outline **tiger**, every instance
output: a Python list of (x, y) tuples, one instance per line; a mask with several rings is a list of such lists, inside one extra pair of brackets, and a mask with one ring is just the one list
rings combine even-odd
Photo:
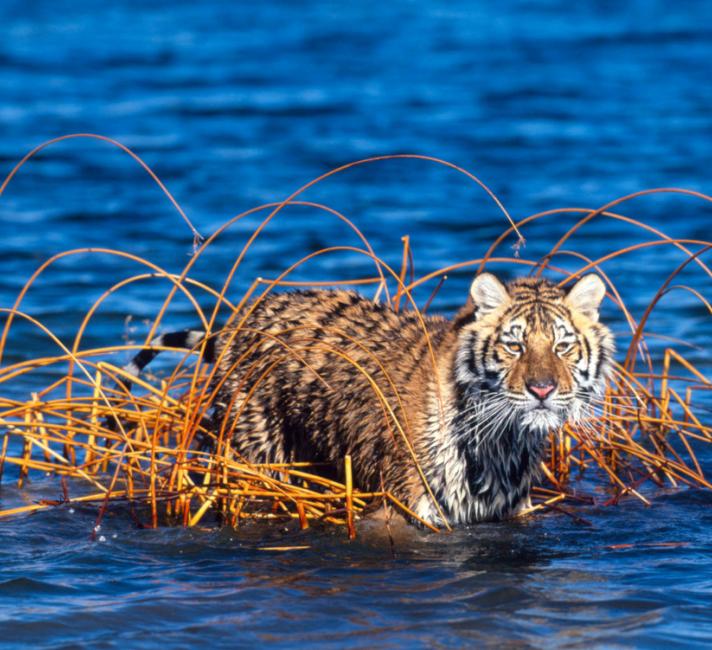
[(416, 309), (398, 310), (349, 290), (305, 290), (269, 293), (235, 314), (232, 322), (207, 339), (203, 331), (172, 332), (155, 338), (125, 369), (137, 376), (162, 347), (201, 349), (204, 361), (215, 364), (211, 388), (214, 400), (208, 426), (217, 435), (229, 439), (234, 453), (250, 463), (285, 463), (307, 461), (339, 468), (346, 455), (351, 455), (355, 485), (368, 492), (387, 491), (405, 506), (414, 520), (434, 526), (471, 524), (512, 518), (530, 506), (531, 487), (538, 479), (549, 433), (584, 417), (604, 390), (611, 371), (615, 345), (611, 330), (599, 321), (599, 310), (607, 289), (598, 274), (585, 274), (568, 290), (544, 278), (520, 277), (503, 284), (495, 275), (483, 271), (472, 280), (467, 301), (452, 319), (422, 314)]

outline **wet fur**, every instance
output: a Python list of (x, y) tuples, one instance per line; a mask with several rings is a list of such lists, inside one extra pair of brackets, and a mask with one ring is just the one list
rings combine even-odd
[[(528, 503), (531, 485), (537, 474), (547, 434), (566, 419), (579, 417), (605, 382), (614, 346), (609, 330), (597, 322), (597, 308), (603, 296), (597, 279), (579, 282), (569, 294), (545, 280), (521, 279), (504, 286), (486, 273), (474, 282), (470, 301), (452, 321), (437, 317), (425, 317), (428, 338), (414, 311), (396, 312), (350, 291), (306, 291), (270, 295), (251, 307), (240, 328), (228, 327), (218, 335), (213, 428), (231, 439), (233, 449), (250, 462), (321, 461), (337, 465), (350, 453), (358, 487), (375, 492), (384, 487), (425, 520), (439, 525), (442, 511), (451, 525), (507, 517)], [(556, 383), (556, 392), (536, 408), (526, 386), (549, 381)], [(400, 421), (440, 507), (435, 506), (396, 426)], [(575, 341), (565, 355), (557, 353), (564, 341)], [(373, 385), (379, 388), (393, 412), (389, 412)], [(521, 355), (510, 351), (520, 344)]]

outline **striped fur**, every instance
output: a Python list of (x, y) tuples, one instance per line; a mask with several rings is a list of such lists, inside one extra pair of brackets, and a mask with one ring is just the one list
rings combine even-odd
[[(338, 467), (346, 453), (352, 456), (356, 483), (364, 490), (388, 489), (426, 521), (439, 525), (442, 512), (452, 525), (509, 517), (525, 505), (542, 456), (546, 435), (569, 418), (580, 417), (594, 396), (601, 392), (610, 368), (613, 345), (611, 334), (598, 320), (598, 308), (606, 290), (597, 275), (584, 276), (568, 293), (545, 280), (521, 278), (504, 286), (491, 274), (481, 274), (473, 283), (469, 302), (451, 322), (441, 317), (425, 317), (426, 337), (419, 317), (412, 311), (398, 312), (349, 291), (306, 291), (269, 295), (249, 308), (239, 329), (229, 326), (220, 332), (213, 351), (217, 366), (213, 388), (216, 393), (211, 427), (229, 437), (236, 452), (251, 462), (323, 461)], [(407, 447), (413, 448), (439, 506), (434, 504)], [(200, 340), (199, 332), (184, 342), (193, 348)], [(137, 373), (149, 357), (147, 353), (133, 369)]]

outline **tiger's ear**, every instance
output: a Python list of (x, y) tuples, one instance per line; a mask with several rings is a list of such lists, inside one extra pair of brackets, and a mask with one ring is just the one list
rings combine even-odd
[(587, 274), (576, 283), (569, 291), (565, 299), (566, 304), (572, 309), (581, 313), (594, 322), (598, 321), (599, 315), (599, 307), (606, 293), (606, 289), (605, 285), (599, 276), (594, 274)]
[(509, 302), (510, 298), (504, 285), (493, 275), (489, 273), (482, 273), (475, 278), (470, 289), (470, 293), (476, 318), (493, 311)]

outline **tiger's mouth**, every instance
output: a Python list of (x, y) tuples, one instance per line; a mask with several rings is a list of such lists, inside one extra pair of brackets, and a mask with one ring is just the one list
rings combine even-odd
[(520, 404), (519, 423), (525, 429), (531, 430), (537, 433), (546, 432), (557, 429), (565, 423), (568, 418), (571, 408), (571, 404), (567, 402), (563, 403), (559, 400), (552, 400), (549, 399), (542, 401), (537, 400), (536, 403)]
[(542, 435), (559, 428), (575, 414), (578, 407), (578, 400), (569, 395), (556, 394), (544, 400), (534, 399), (529, 396), (518, 391), (507, 389), (505, 385), (483, 387), (481, 383), (472, 394), (473, 401), (483, 401), (492, 404), (487, 409), (491, 409), (496, 413), (488, 417), (487, 422), (497, 428), (513, 426), (537, 435)]

